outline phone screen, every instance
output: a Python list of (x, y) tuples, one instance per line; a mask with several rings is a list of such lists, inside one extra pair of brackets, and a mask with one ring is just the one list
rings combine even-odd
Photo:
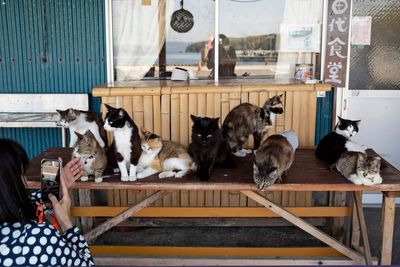
[(51, 159), (43, 159), (41, 162), (41, 184), (42, 202), (47, 203), (51, 203), (48, 196), (51, 192), (59, 201), (60, 197), (60, 179), (62, 164), (61, 160)]

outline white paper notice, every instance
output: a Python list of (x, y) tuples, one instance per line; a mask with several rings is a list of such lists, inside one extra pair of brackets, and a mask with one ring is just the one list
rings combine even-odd
[(354, 45), (370, 45), (371, 39), (371, 31), (372, 17), (370, 16), (354, 16), (352, 19), (352, 25), (351, 44)]

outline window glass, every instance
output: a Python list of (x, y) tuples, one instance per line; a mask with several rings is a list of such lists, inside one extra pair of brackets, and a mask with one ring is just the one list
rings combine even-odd
[[(312, 68), (314, 74), (317, 64), (316, 60), (321, 48), (321, 35), (322, 7), (323, 1), (318, 0), (220, 0), (220, 33), (230, 41), (225, 41), (223, 54), (232, 55), (234, 50), (237, 58), (233, 76), (239, 76), (275, 78), (294, 78), (296, 64), (301, 73)], [(229, 67), (225, 74), (230, 75)]]

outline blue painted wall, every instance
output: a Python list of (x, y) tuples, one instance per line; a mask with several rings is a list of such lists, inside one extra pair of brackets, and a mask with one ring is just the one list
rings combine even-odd
[[(0, 5), (0, 93), (90, 93), (93, 86), (106, 82), (106, 66), (104, 4), (104, 0), (1, 0)], [(11, 138), (20, 142), (27, 150), (30, 157), (35, 156), (48, 147), (61, 146), (61, 134), (59, 129), (34, 129), (0, 128), (0, 137)], [(90, 110), (100, 112), (100, 100), (92, 98), (90, 94)]]
[(334, 91), (329, 91), (331, 92), (326, 92), (326, 96), (323, 98), (318, 98), (317, 101), (317, 115), (316, 122), (315, 141), (316, 146), (322, 138), (327, 134), (332, 131), (332, 125), (333, 105)]

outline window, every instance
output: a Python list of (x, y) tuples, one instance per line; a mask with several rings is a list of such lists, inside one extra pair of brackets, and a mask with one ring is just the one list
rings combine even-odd
[[(214, 27), (216, 18), (219, 23), (218, 44), (219, 64), (218, 73), (219, 79), (230, 78), (294, 78), (296, 68), (303, 71), (312, 69), (314, 73), (307, 71), (308, 75), (315, 75), (315, 70), (319, 70), (319, 57), (321, 45), (322, 12), (323, 0), (183, 0), (112, 0), (114, 71), (114, 80), (159, 79), (168, 79), (176, 66), (189, 70), (192, 78), (207, 79), (213, 78), (215, 61)], [(170, 24), (173, 13), (182, 8), (193, 16), (193, 26), (189, 31), (182, 33), (173, 29)], [(217, 19), (214, 15), (215, 5), (219, 6), (219, 13)]]

